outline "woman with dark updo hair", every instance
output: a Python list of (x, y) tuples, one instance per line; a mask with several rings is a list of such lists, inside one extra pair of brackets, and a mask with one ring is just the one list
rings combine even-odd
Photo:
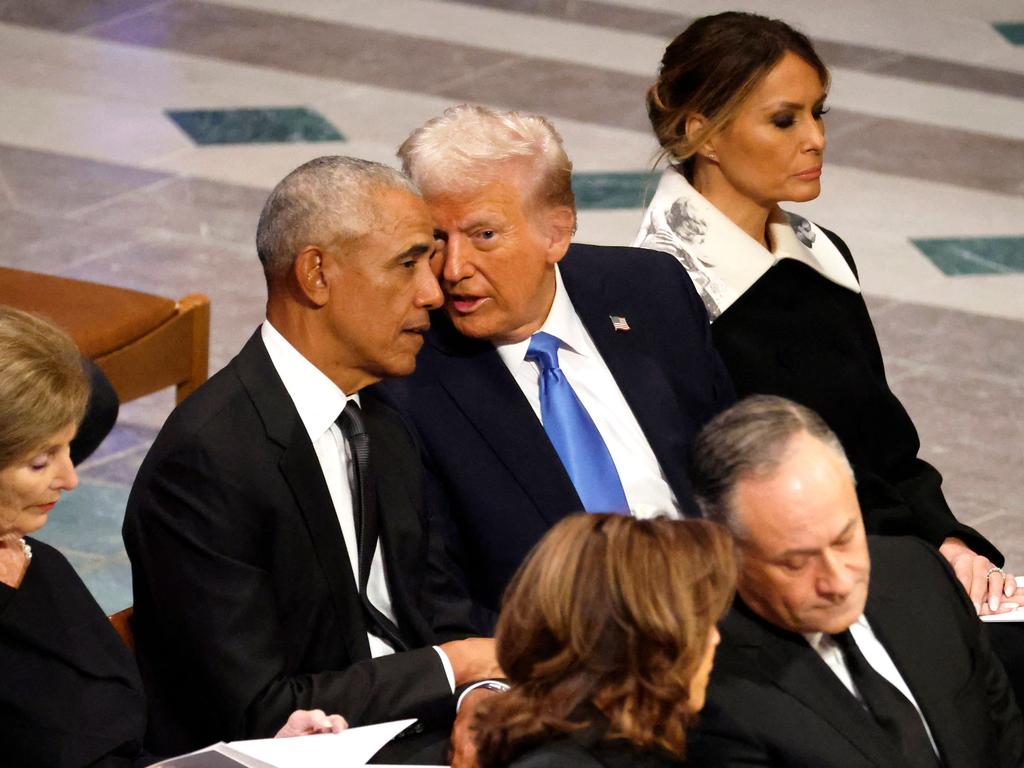
[(818, 197), (826, 142), (824, 120), (830, 75), (808, 38), (781, 21), (747, 13), (729, 12), (697, 19), (667, 47), (658, 78), (646, 95), (650, 120), (668, 163), (634, 244), (671, 253), (683, 264), (704, 300), (716, 346), (733, 379), (738, 397), (756, 393), (783, 395), (818, 412), (839, 437), (856, 472), (858, 496), (869, 533), (919, 536), (942, 550), (981, 613), (993, 612), (1016, 588), (1014, 578), (998, 569), (1004, 558), (984, 537), (956, 520), (943, 497), (939, 472), (918, 457), (919, 439), (911, 419), (887, 383), (876, 335), (864, 301), (851, 251), (837, 235), (779, 207), (782, 201), (806, 202)]
[(680, 765), (686, 752), (686, 729), (701, 708), (719, 636), (715, 625), (731, 603), (736, 578), (732, 541), (725, 529), (707, 521), (643, 520), (612, 514), (579, 514), (564, 519), (547, 533), (518, 571), (507, 589), (496, 633), (497, 656), (513, 687), (509, 693), (494, 695), (479, 706), (476, 724), (479, 768), (546, 768), (624, 766), (655, 768)]

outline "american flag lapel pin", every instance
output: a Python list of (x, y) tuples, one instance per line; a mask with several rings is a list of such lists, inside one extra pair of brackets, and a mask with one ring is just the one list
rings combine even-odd
[(614, 330), (618, 332), (626, 332), (630, 331), (630, 327), (625, 317), (621, 316), (611, 315), (609, 317)]

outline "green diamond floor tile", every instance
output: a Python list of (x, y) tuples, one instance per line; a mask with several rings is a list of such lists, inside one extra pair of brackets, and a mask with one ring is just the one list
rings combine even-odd
[(1024, 236), (1018, 237), (955, 238), (943, 239), (915, 239), (911, 241), (927, 258), (945, 274), (951, 276), (964, 275), (1019, 273), (1024, 271)]
[(572, 183), (576, 198), (577, 207), (581, 210), (590, 210), (636, 208), (644, 208), (656, 190), (659, 174), (650, 172), (585, 172), (574, 174)]
[(996, 23), (992, 26), (1007, 40), (1014, 45), (1024, 46), (1024, 22), (1007, 22), (1005, 23)]
[(304, 107), (288, 108), (265, 108), (186, 110), (167, 110), (166, 114), (198, 145), (223, 144), (316, 142), (333, 141), (344, 141), (345, 137), (318, 112)]

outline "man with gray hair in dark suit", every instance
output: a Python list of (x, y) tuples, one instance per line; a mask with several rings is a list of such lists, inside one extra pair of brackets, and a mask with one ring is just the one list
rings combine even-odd
[[(150, 702), (149, 745), (154, 752), (183, 752), (214, 741), (264, 737), (295, 708), (318, 708), (342, 714), (352, 726), (410, 717), (421, 719), (391, 761), (442, 762), (455, 707), (454, 686), (498, 673), (492, 640), (474, 637), (468, 601), (456, 583), (424, 505), (421, 468), (412, 435), (396, 413), (364, 389), (384, 377), (409, 375), (441, 293), (429, 263), (437, 252), (432, 219), (413, 184), (400, 173), (379, 163), (343, 157), (321, 157), (299, 167), (278, 184), (266, 202), (257, 230), (257, 249), (268, 284), (266, 319), (238, 355), (174, 411), (150, 450), (133, 487), (124, 524), (125, 545), (132, 562), (138, 659)], [(417, 755), (412, 745), (419, 740), (428, 752)]]
[(935, 549), (915, 537), (866, 537), (849, 464), (837, 439), (816, 413), (776, 396), (752, 396), (715, 417), (697, 437), (691, 471), (698, 502), (708, 517), (728, 527), (736, 540), (739, 568), (736, 604), (720, 625), (722, 638), (688, 765), (847, 768), (1019, 768), (1024, 762), (1024, 723), (1003, 669), (989, 648), (986, 632), (951, 568)]

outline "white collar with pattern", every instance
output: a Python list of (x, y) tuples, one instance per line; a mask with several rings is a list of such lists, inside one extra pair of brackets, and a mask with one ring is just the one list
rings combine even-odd
[(858, 294), (861, 288), (852, 270), (842, 255), (825, 233), (817, 225), (802, 217), (776, 208), (769, 220), (768, 230), (772, 251), (768, 250), (742, 230), (690, 185), (682, 173), (671, 167), (664, 171), (655, 194), (646, 211), (634, 245), (669, 253), (677, 258), (687, 270), (706, 306), (710, 321), (716, 319), (777, 262), (785, 258), (797, 260), (809, 266), (829, 280)]

